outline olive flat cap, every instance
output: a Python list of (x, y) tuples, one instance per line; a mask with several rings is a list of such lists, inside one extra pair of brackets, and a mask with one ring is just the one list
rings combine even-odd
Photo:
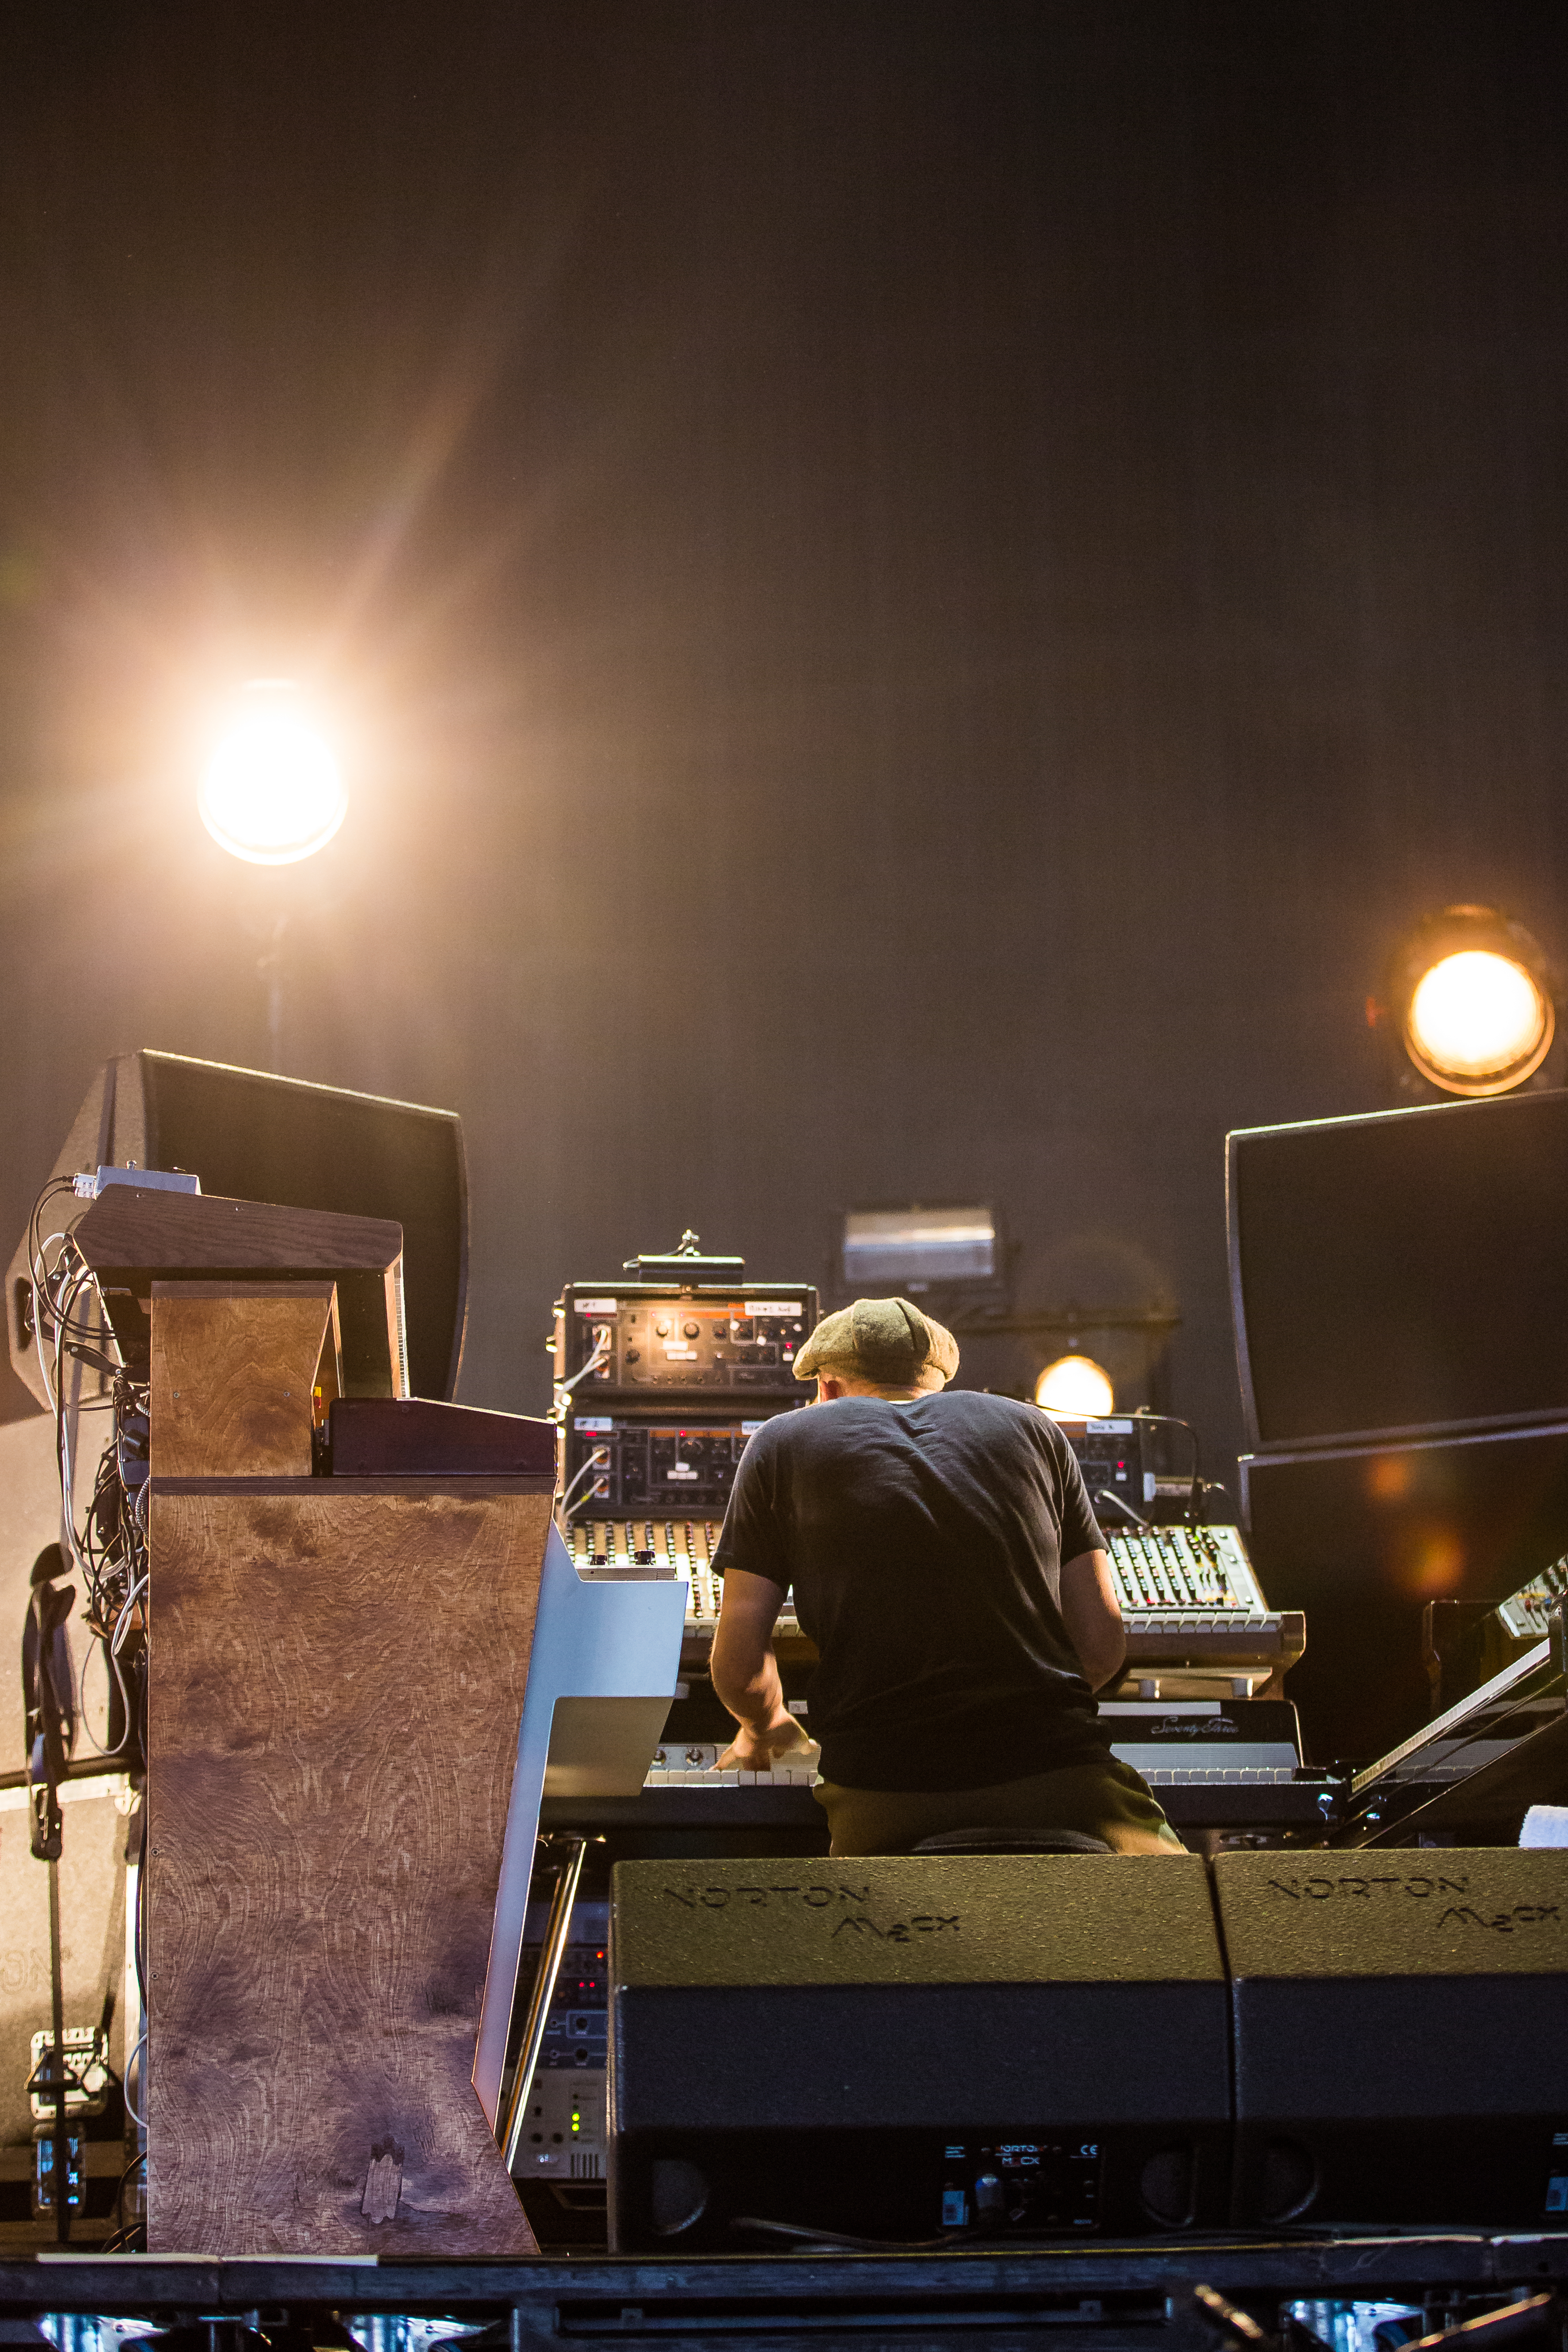
[(795, 1361), (795, 1378), (805, 1381), (822, 1373), (889, 1386), (939, 1387), (958, 1369), (959, 1350), (952, 1333), (903, 1297), (858, 1300), (820, 1321)]

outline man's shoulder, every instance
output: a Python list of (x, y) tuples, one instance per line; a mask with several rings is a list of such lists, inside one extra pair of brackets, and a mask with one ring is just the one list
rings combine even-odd
[(753, 1423), (746, 1433), (745, 1454), (760, 1457), (798, 1441), (803, 1426), (814, 1417), (804, 1403), (774, 1413)]
[(936, 1408), (940, 1417), (971, 1421), (977, 1426), (1016, 1431), (1019, 1434), (1042, 1440), (1049, 1446), (1064, 1442), (1050, 1418), (1035, 1406), (1018, 1399), (984, 1391), (944, 1390), (920, 1402)]
[(944, 1391), (920, 1402), (930, 1409), (929, 1423), (934, 1429), (950, 1432), (960, 1440), (1016, 1459), (1047, 1457), (1060, 1471), (1071, 1454), (1065, 1436), (1050, 1417), (1029, 1402), (984, 1391)]

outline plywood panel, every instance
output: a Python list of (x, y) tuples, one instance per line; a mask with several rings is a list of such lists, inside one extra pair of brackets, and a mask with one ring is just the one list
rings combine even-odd
[(151, 1659), (150, 2001), (151, 2242), (153, 2252), (518, 2256), (534, 2243), (469, 2080), (550, 1501), (486, 1482), (481, 1492), (398, 1480), (396, 1493), (316, 1481), (279, 1492), (155, 1491)]
[(152, 1286), (151, 1466), (153, 1476), (269, 1475), (308, 1477), (311, 1471), (312, 1390), (324, 1352), (329, 1397), (337, 1392), (334, 1284), (325, 1280), (294, 1283), (154, 1282)]

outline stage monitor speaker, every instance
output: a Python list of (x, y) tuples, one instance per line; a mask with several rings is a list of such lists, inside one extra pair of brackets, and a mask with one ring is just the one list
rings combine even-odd
[(1370, 1441), (1394, 1435), (1568, 1418), (1568, 1091), (1556, 1090), (1235, 1132), (1227, 1141), (1227, 1205), (1235, 1327), (1249, 1443), (1259, 1449)]
[(885, 2240), (1071, 2237), (1215, 2224), (1226, 2212), (1229, 2111), (1226, 1992), (1204, 1864), (1197, 1858), (1061, 1855), (623, 1863), (612, 1873), (609, 2197), (612, 2244), (620, 2250), (736, 2251), (784, 2242), (755, 2221)]
[(1568, 1852), (1451, 1848), (1220, 1854), (1212, 1865), (1232, 1981), (1237, 2126), (1233, 2221), (1247, 2228), (1287, 2225), (1553, 2228), (1568, 2210), (1568, 2047), (1561, 2029), (1568, 1987)]
[[(293, 1208), (333, 1211), (402, 1224), (409, 1388), (416, 1396), (449, 1400), (456, 1388), (464, 1339), (468, 1270), (468, 1186), (461, 1121), (456, 1113), (143, 1049), (116, 1057), (100, 1071), (54, 1166), (58, 1175), (113, 1164), (195, 1172), (207, 1193)], [(21, 1323), (27, 1268), (25, 1239), (8, 1270), (6, 1288), (12, 1365), (41, 1403), (47, 1403), (36, 1357)]]
[(1311, 1759), (1370, 1761), (1420, 1726), (1431, 1710), (1422, 1645), (1422, 1612), (1434, 1600), (1500, 1601), (1568, 1549), (1568, 1425), (1365, 1448), (1242, 1457), (1241, 1496), (1254, 1563), (1272, 1607), (1306, 1612), (1309, 1645), (1289, 1683)]

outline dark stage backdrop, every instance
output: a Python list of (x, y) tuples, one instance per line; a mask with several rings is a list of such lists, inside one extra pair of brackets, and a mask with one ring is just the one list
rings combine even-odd
[[(6, 11), (0, 33), (0, 688), (5, 1248), (101, 1057), (139, 1044), (253, 1064), (266, 1055), (258, 936), (287, 908), (287, 1070), (460, 1109), (475, 1204), (468, 1401), (539, 1410), (553, 1289), (695, 1227), (771, 1278), (816, 1274), (845, 1204), (989, 1197), (1019, 1244), (1019, 1303), (1179, 1307), (1166, 1391), (1224, 1460), (1240, 1436), (1223, 1253), (1223, 1136), (1229, 1126), (1374, 1108), (1389, 1097), (1363, 1003), (1399, 929), (1451, 898), (1499, 899), (1563, 948), (1568, 268), (1560, 0), (756, 0), (75, 1)], [(355, 804), (330, 851), (271, 880), (234, 868), (198, 830), (190, 794), (201, 698), (232, 674), (316, 675), (353, 738)], [(973, 1381), (1022, 1381), (1028, 1349), (972, 1351)]]

